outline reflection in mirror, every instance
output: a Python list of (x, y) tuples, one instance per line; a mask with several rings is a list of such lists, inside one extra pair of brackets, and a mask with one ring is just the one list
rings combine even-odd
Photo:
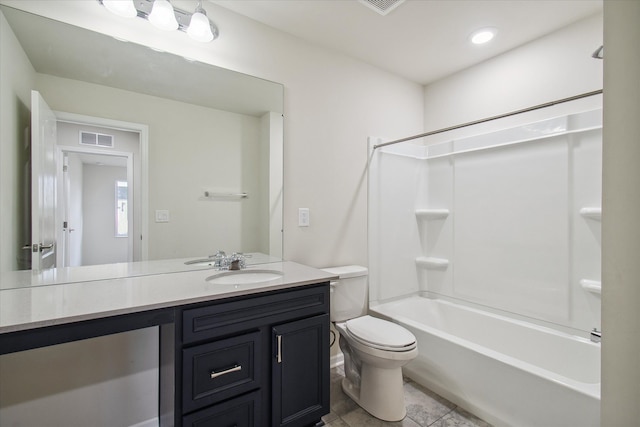
[[(47, 273), (46, 283), (73, 280), (61, 267), (150, 260), (145, 266), (127, 267), (115, 275), (148, 274), (208, 267), (184, 264), (184, 260), (204, 258), (218, 251), (264, 254), (255, 256), (255, 263), (282, 257), (282, 141), (283, 85), (192, 61), (1, 5), (1, 129), (2, 135), (0, 177), (3, 210), (0, 219), (0, 273), (29, 268), (33, 251), (44, 252), (48, 242), (33, 242), (31, 215), (39, 201), (30, 196), (32, 186), (43, 178), (29, 179), (32, 166), (30, 135), (40, 132), (32, 121), (31, 91), (37, 91), (56, 116), (56, 160), (55, 257), (58, 268)], [(115, 182), (127, 182), (126, 200), (116, 198)], [(127, 234), (118, 233), (116, 220), (127, 221)], [(158, 260), (183, 260), (174, 264)]]

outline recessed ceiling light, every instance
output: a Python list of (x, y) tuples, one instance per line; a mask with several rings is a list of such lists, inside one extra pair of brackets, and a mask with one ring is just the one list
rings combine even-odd
[(494, 38), (498, 30), (494, 28), (483, 28), (478, 30), (471, 34), (470, 41), (474, 44), (484, 44), (488, 42)]

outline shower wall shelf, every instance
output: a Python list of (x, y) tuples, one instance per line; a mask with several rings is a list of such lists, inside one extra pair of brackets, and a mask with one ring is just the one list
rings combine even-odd
[(582, 288), (592, 293), (600, 295), (601, 293), (601, 282), (599, 281), (590, 280), (586, 279), (581, 279), (579, 282)]
[(584, 207), (580, 209), (580, 213), (583, 217), (588, 218), (589, 218), (596, 220), (601, 220), (602, 214), (602, 209), (599, 207)]
[(416, 264), (421, 267), (428, 269), (446, 269), (449, 264), (449, 260), (447, 259), (432, 257), (417, 257), (416, 260)]
[(417, 209), (415, 212), (416, 217), (420, 219), (425, 219), (429, 220), (442, 219), (446, 218), (450, 213), (448, 209)]

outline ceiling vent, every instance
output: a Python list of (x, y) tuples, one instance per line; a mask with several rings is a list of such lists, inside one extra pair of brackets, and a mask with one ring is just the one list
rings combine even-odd
[(358, 0), (367, 6), (381, 15), (386, 15), (396, 8), (406, 0)]
[(114, 148), (114, 136), (112, 135), (81, 131), (80, 132), (80, 144), (84, 145), (88, 145), (101, 147), (108, 148)]

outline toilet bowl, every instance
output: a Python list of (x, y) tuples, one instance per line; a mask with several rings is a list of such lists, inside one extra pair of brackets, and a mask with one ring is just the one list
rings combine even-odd
[[(398, 325), (384, 320), (371, 317), (367, 315), (344, 322), (334, 324), (340, 335), (340, 346), (345, 356), (345, 377), (342, 383), (342, 387), (345, 393), (372, 415), (386, 421), (400, 421), (406, 416), (406, 407), (404, 401), (403, 381), (401, 367), (416, 357), (418, 353), (416, 340), (410, 332)], [(378, 339), (372, 340), (364, 334), (371, 333), (378, 333), (381, 329), (388, 332), (394, 330), (399, 334), (384, 337), (380, 334)], [(353, 322), (361, 322), (354, 332)], [(406, 338), (401, 344), (398, 340), (398, 336)]]
[(416, 338), (413, 334), (401, 326), (385, 320), (366, 315), (367, 268), (358, 266), (347, 266), (324, 269), (328, 272), (337, 275), (340, 279), (331, 283), (331, 319), (340, 336), (339, 344), (344, 356), (345, 377), (341, 384), (345, 393), (370, 414), (385, 421), (400, 421), (406, 416), (402, 372), (402, 367), (418, 355)]

